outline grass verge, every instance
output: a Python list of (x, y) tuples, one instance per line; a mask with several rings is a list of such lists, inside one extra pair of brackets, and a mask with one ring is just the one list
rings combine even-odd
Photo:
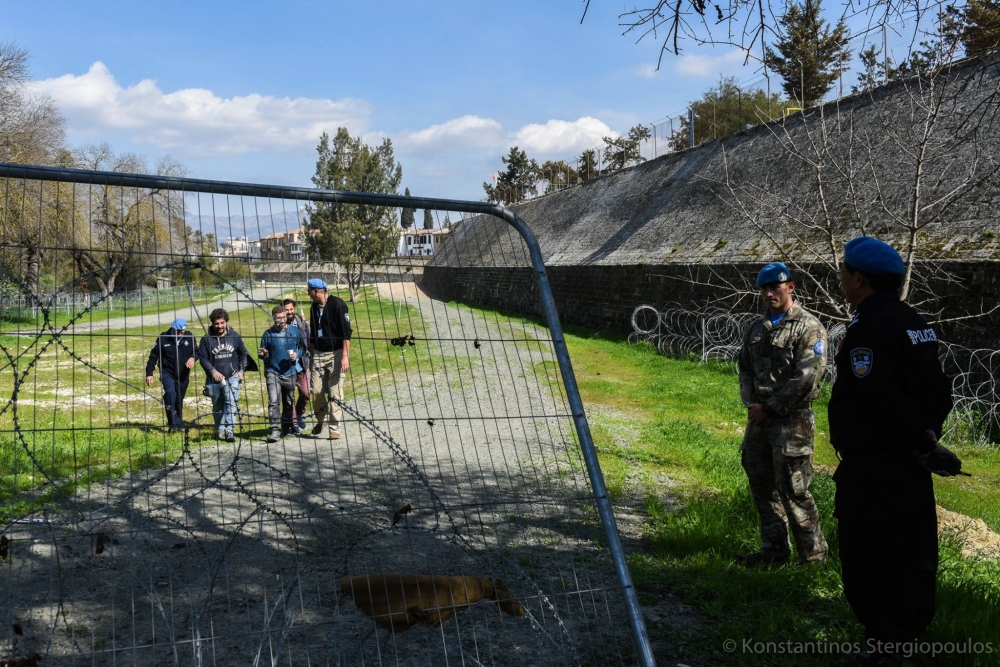
[[(758, 522), (738, 455), (745, 418), (732, 366), (666, 358), (645, 345), (630, 346), (622, 340), (599, 337), (578, 331), (566, 336), (609, 488), (617, 496), (636, 488), (644, 496), (647, 519), (644, 534), (645, 548), (629, 558), (640, 593), (652, 597), (664, 590), (676, 592), (705, 615), (704, 633), (697, 637), (673, 636), (669, 619), (650, 628), (653, 636), (683, 647), (683, 655), (700, 654), (714, 664), (836, 665), (853, 664), (856, 656), (833, 652), (804, 654), (742, 652), (743, 641), (861, 643), (864, 636), (843, 596), (840, 580), (836, 520), (832, 517), (834, 486), (828, 474), (819, 470), (811, 487), (821, 512), (821, 523), (831, 546), (831, 562), (824, 568), (789, 567), (771, 571), (748, 571), (733, 564), (735, 555), (758, 548)], [(997, 562), (963, 558), (958, 544), (946, 541), (941, 546), (937, 616), (924, 638), (931, 642), (991, 642), (994, 651), (1000, 651), (1000, 567)], [(975, 477), (959, 480), (935, 478), (938, 502), (946, 508), (983, 520), (994, 530), (1000, 529), (1000, 452), (952, 442)], [(914, 656), (914, 664), (994, 665), (995, 654), (955, 654), (943, 657)], [(834, 466), (837, 457), (828, 443), (825, 396), (815, 405), (818, 418), (817, 462)], [(672, 479), (668, 495), (653, 480)], [(736, 652), (725, 652), (725, 641), (736, 641)]]

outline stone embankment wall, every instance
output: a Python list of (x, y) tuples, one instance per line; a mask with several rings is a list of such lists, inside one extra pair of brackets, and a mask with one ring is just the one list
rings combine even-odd
[[(865, 232), (905, 248), (914, 209), (921, 226), (917, 235), (914, 283), (930, 319), (952, 319), (1000, 305), (1000, 99), (996, 98), (1000, 77), (996, 64), (967, 62), (936, 78), (933, 92), (911, 80), (900, 82), (664, 157), (514, 207), (538, 237), (563, 321), (602, 330), (629, 331), (631, 311), (639, 304), (730, 305), (753, 308), (747, 280), (766, 262), (782, 259), (821, 278), (827, 289), (836, 290), (834, 264), (845, 240)], [(420, 281), (423, 289), (438, 296), (525, 313), (538, 313), (533, 277), (522, 241), (500, 220), (478, 216), (457, 222), (447, 242), (428, 264)], [(1000, 312), (977, 322), (962, 320), (941, 325), (952, 340), (1000, 347)], [(922, 138), (929, 103), (937, 105), (929, 141)], [(806, 304), (820, 288), (800, 282)], [(919, 160), (924, 179), (918, 191), (912, 186)], [(922, 143), (928, 148), (920, 154), (912, 149)]]

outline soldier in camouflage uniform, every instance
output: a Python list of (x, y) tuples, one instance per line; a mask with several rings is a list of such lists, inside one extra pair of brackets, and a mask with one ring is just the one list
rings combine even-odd
[(748, 421), (741, 449), (743, 467), (747, 474), (752, 497), (760, 516), (762, 545), (760, 551), (739, 557), (746, 566), (786, 563), (789, 558), (788, 528), (790, 524), (800, 564), (826, 563), (828, 547), (820, 527), (816, 503), (808, 490), (811, 479), (815, 420), (811, 404), (818, 394), (826, 357), (826, 332), (819, 320), (793, 300), (794, 284), (790, 270), (783, 263), (775, 262), (763, 268), (756, 280), (768, 312), (754, 323), (745, 334), (738, 362), (741, 399), (748, 410)]

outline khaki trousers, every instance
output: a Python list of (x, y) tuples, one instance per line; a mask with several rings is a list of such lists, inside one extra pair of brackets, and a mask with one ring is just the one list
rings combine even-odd
[(324, 424), (330, 416), (329, 426), (332, 431), (339, 431), (343, 417), (341, 407), (330, 399), (343, 400), (343, 377), (341, 371), (341, 366), (343, 355), (343, 350), (337, 350), (333, 352), (314, 352), (311, 361), (311, 391), (314, 410), (318, 423)]

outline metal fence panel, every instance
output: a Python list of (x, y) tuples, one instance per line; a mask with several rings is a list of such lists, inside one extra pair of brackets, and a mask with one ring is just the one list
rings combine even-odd
[[(527, 665), (556, 664), (654, 664), (536, 242), (526, 224), (504, 209), (484, 204), (5, 165), (0, 165), (0, 265), (5, 286), (0, 331), (0, 499), (0, 565), (4, 572), (0, 612), (11, 631), (0, 633), (0, 660), (41, 658), (48, 664), (294, 665), (399, 664)], [(297, 312), (309, 314), (306, 280), (319, 277), (348, 302), (353, 332), (342, 397), (326, 392), (343, 411), (339, 440), (310, 433), (316, 422), (311, 407), (300, 405), (307, 430), (266, 443), (272, 429), (298, 426), (271, 414), (265, 373), (248, 369), (236, 395), (233, 443), (220, 438), (214, 416), (224, 405), (203, 394), (206, 372), (192, 368), (181, 430), (168, 430), (158, 370), (147, 386), (146, 362), (157, 337), (180, 316), (199, 340), (207, 333), (210, 310), (224, 307), (254, 360), (274, 306), (293, 298)], [(317, 202), (345, 215), (396, 215), (399, 206), (492, 214), (504, 218), (484, 233), (480, 254), (515, 246), (518, 256), (491, 259), (532, 269), (547, 321), (441, 301), (419, 289), (422, 264), (406, 256), (335, 262), (324, 239), (307, 231)]]

